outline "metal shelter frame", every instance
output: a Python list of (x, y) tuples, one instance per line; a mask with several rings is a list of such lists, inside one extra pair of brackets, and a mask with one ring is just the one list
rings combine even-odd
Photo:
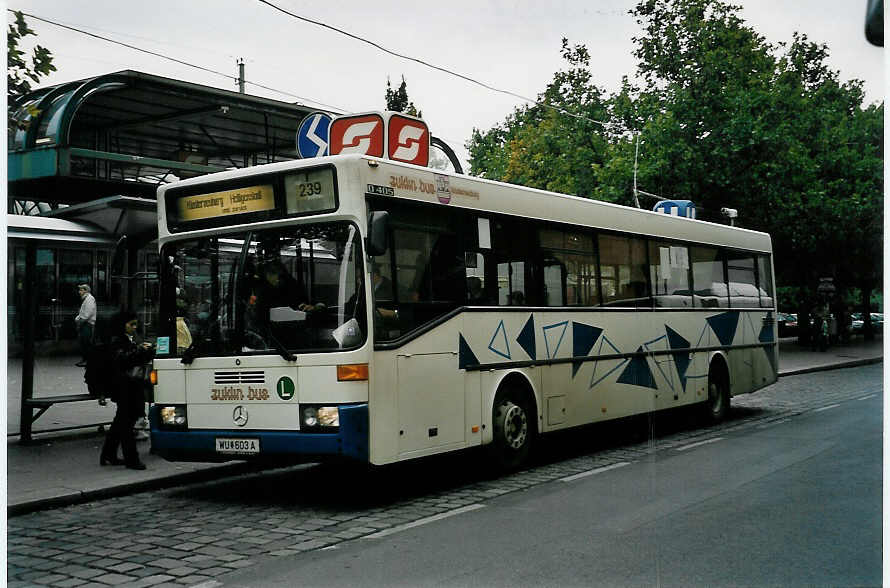
[(314, 108), (127, 70), (36, 90), (8, 107), (24, 127), (10, 132), (8, 152), (9, 194), (12, 203), (45, 202), (51, 205), (82, 203), (105, 196), (119, 194), (153, 199), (158, 185), (173, 180), (228, 169), (299, 158), (294, 137), (300, 121)]

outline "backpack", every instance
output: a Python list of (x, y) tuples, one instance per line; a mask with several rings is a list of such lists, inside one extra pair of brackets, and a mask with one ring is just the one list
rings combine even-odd
[(84, 375), (84, 379), (90, 396), (109, 399), (116, 402), (117, 386), (115, 382), (115, 370), (111, 360), (111, 344), (94, 344), (88, 352)]

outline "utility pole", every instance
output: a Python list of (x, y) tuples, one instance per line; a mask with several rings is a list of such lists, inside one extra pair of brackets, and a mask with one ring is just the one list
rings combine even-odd
[(239, 92), (243, 94), (245, 91), (245, 63), (243, 58), (238, 58), (237, 62), (238, 68), (238, 78)]
[(637, 168), (639, 148), (639, 141), (640, 137), (638, 132), (636, 138), (635, 157), (634, 164), (633, 193), (635, 206), (640, 209), (640, 205), (638, 197), (637, 178)]

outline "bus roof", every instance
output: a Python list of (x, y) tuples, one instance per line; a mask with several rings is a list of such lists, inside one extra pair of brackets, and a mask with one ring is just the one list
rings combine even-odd
[[(506, 214), (587, 227), (764, 252), (772, 251), (770, 236), (766, 233), (704, 221), (669, 215), (662, 213), (459, 174), (446, 172), (363, 155), (349, 154), (284, 162), (217, 173), (165, 185), (159, 188), (158, 201), (163, 202), (164, 192), (174, 187), (228, 180), (258, 174), (266, 174), (322, 165), (335, 165), (340, 171), (338, 178), (342, 186), (353, 192), (360, 190), (360, 194), (375, 193), (385, 196), (476, 210), (498, 214)], [(346, 172), (350, 167), (358, 174)]]
[[(682, 217), (585, 198), (458, 174), (448, 174), (435, 170), (369, 157), (361, 157), (373, 165), (361, 172), (368, 184), (376, 185), (374, 178), (387, 180), (382, 186), (392, 188), (392, 196), (496, 213), (510, 214), (535, 219), (610, 230), (766, 252), (771, 252), (771, 238), (767, 233)], [(427, 186), (436, 186), (436, 176), (447, 176), (449, 184), (447, 192), (438, 193)]]

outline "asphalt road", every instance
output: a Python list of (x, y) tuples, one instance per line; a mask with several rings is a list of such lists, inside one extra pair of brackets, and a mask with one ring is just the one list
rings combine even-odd
[(221, 580), (225, 586), (697, 586), (864, 586), (881, 584), (881, 397), (866, 390), (846, 403), (824, 406), (790, 418), (658, 451), (644, 457), (553, 481), (497, 498), (448, 517), (410, 528), (376, 534), (288, 561), (282, 559)]
[(7, 519), (9, 586), (376, 586), (522, 586), (881, 585), (881, 365), (789, 377), (758, 393), (734, 399), (730, 420), (718, 426), (702, 427), (687, 411), (597, 426), (550, 438), (529, 468), (509, 475), (492, 475), (474, 455), (465, 453), (396, 466), (371, 473), (334, 466), (302, 466), (106, 500)]

